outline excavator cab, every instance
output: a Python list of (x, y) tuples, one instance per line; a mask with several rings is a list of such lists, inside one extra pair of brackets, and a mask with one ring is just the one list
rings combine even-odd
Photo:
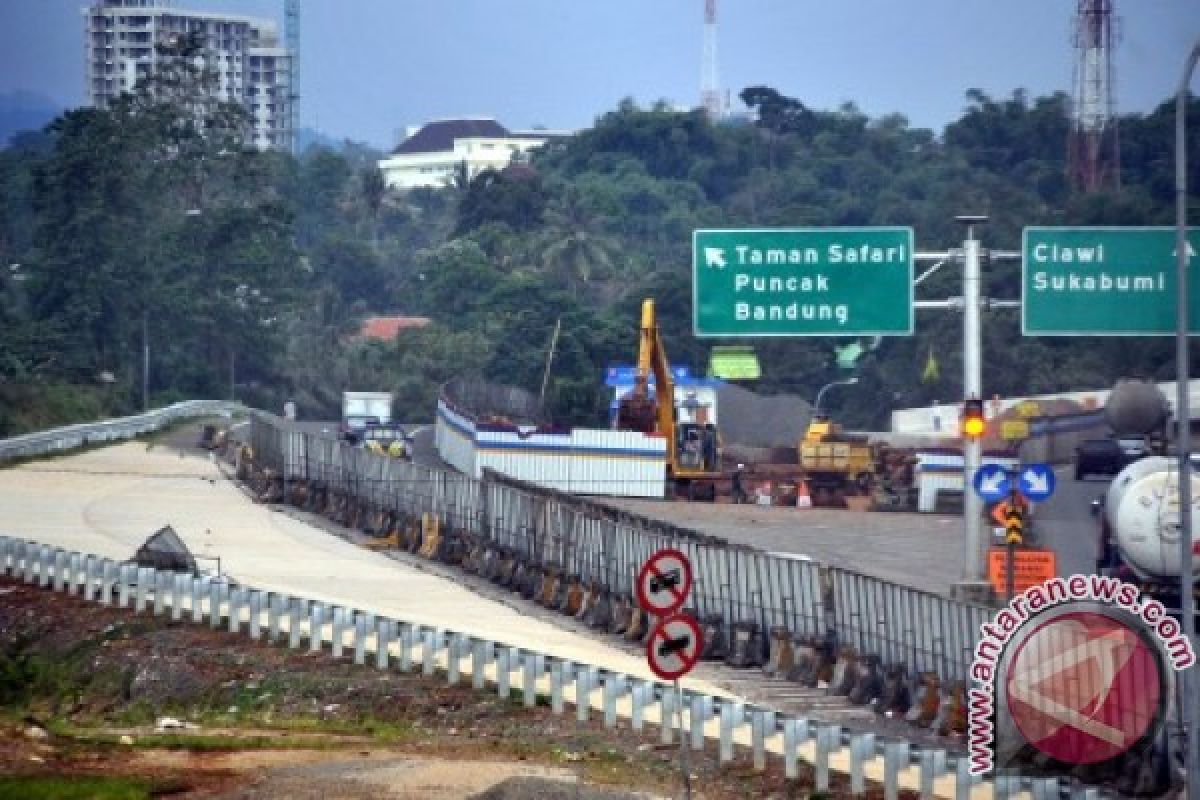
[(693, 423), (683, 423), (678, 425), (676, 447), (678, 468), (680, 472), (715, 472), (719, 466), (719, 451), (716, 427), (711, 424), (702, 425)]

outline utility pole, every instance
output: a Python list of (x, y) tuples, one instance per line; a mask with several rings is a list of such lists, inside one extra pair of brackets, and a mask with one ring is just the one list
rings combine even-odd
[[(1176, 375), (1177, 392), (1176, 415), (1179, 474), (1179, 491), (1181, 566), (1181, 622), (1195, 652), (1197, 646), (1195, 619), (1193, 556), (1193, 525), (1190, 458), (1189, 356), (1189, 244), (1187, 236), (1187, 187), (1186, 110), (1190, 80), (1200, 56), (1200, 41), (1197, 41), (1188, 57), (1176, 96), (1176, 240), (1177, 288)], [(1181, 673), (1182, 690), (1179, 694), (1183, 707), (1180, 714), (1186, 734), (1185, 762), (1189, 794), (1200, 789), (1200, 717), (1195, 689), (1196, 678), (1194, 668)]]
[(150, 359), (150, 348), (148, 334), (148, 315), (146, 310), (143, 310), (142, 319), (142, 340), (143, 348), (142, 381), (142, 407), (144, 412), (149, 410), (148, 392)]
[(552, 335), (539, 396), (539, 410), (544, 408), (545, 395), (547, 390), (552, 361), (554, 357), (561, 327), (561, 316), (556, 321)]
[[(974, 228), (987, 222), (987, 217), (979, 215), (960, 215), (955, 219), (966, 226), (966, 237), (963, 243), (963, 381), (964, 399), (975, 398), (982, 399), (981, 274), (981, 247)], [(953, 587), (955, 595), (965, 600), (986, 601), (992, 589), (986, 577), (986, 542), (984, 538), (982, 498), (971, 490), (974, 477), (982, 462), (982, 438), (963, 437), (963, 449), (964, 569), (961, 581)]]

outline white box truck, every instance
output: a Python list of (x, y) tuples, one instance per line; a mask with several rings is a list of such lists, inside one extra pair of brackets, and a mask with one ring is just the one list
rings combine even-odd
[(343, 392), (341, 435), (345, 438), (362, 439), (361, 433), (368, 427), (391, 425), (393, 396), (390, 392)]

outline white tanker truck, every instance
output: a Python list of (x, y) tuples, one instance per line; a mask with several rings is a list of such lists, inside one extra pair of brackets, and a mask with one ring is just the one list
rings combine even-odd
[[(1145, 381), (1120, 381), (1114, 389), (1106, 408), (1108, 421), (1118, 435), (1145, 435), (1161, 453), (1143, 458), (1125, 467), (1113, 480), (1103, 498), (1095, 502), (1094, 509), (1101, 517), (1101, 537), (1098, 559), (1100, 569), (1136, 583), (1170, 608), (1179, 608), (1179, 579), (1181, 571), (1181, 525), (1178, 458), (1161, 454), (1165, 450), (1166, 399), (1153, 384)], [(1200, 479), (1192, 482), (1192, 531), (1198, 530), (1196, 521), (1200, 516)], [(1193, 549), (1192, 568), (1200, 575), (1200, 550)]]
[[(1151, 456), (1129, 465), (1116, 476), (1099, 505), (1102, 512), (1100, 567), (1133, 580), (1165, 602), (1173, 596), (1177, 604), (1181, 561), (1181, 525), (1178, 462), (1174, 457)], [(1197, 530), (1196, 520), (1200, 518), (1200, 480), (1193, 484), (1192, 501), (1193, 531)], [(1193, 545), (1192, 567), (1200, 576), (1200, 550)]]

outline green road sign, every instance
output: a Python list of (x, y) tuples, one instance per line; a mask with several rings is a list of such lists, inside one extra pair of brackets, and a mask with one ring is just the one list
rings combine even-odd
[(911, 335), (913, 328), (913, 233), (911, 228), (819, 228), (815, 229), (698, 230), (693, 233), (693, 323), (695, 335), (744, 337), (803, 336)]
[[(1175, 335), (1177, 327), (1175, 229), (1143, 227), (1044, 228), (1024, 228), (1022, 248), (1022, 328), (1024, 335)], [(1191, 333), (1200, 332), (1200, 283), (1193, 268), (1189, 276), (1189, 316)], [(1188, 239), (1191, 255), (1200, 249), (1200, 229), (1191, 228)]]

